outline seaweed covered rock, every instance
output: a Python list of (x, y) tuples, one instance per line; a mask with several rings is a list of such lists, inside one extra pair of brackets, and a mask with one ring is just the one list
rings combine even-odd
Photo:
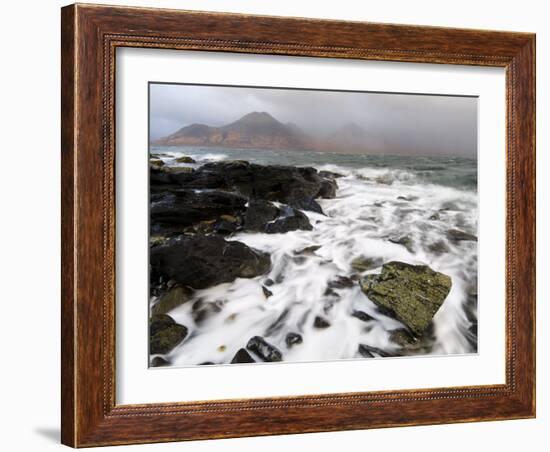
[(194, 236), (181, 236), (171, 240), (166, 244), (152, 248), (150, 252), (151, 277), (152, 281), (163, 279), (167, 281), (172, 279), (178, 283), (196, 289), (202, 289), (219, 284), (232, 281), (237, 278), (252, 278), (266, 273), (271, 268), (271, 260), (268, 254), (257, 251), (238, 241), (227, 241), (218, 236), (192, 235)]
[(415, 335), (420, 336), (428, 326), (448, 295), (452, 285), (451, 278), (443, 273), (437, 272), (424, 265), (414, 265), (393, 261), (383, 265), (381, 273), (374, 275), (368, 275), (360, 281), (361, 288), (368, 298), (378, 306), (382, 312), (397, 319), (407, 326)]
[(165, 354), (169, 352), (183, 340), (187, 335), (188, 331), (186, 327), (178, 324), (168, 315), (153, 315), (150, 320), (149, 333), (150, 331), (149, 350), (151, 354)]

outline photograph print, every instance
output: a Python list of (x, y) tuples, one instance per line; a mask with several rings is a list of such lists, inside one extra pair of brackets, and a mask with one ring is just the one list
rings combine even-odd
[(324, 361), (477, 354), (478, 214), (477, 173), (477, 97), (463, 96), (186, 84), (149, 83), (149, 366), (170, 367)]

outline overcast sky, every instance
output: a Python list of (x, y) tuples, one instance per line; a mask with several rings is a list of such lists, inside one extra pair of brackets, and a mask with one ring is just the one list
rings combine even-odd
[(225, 125), (253, 111), (266, 111), (282, 123), (293, 122), (310, 134), (320, 136), (329, 134), (348, 123), (353, 122), (367, 131), (378, 151), (400, 154), (475, 156), (477, 139), (477, 99), (469, 97), (433, 96), (422, 95), (276, 89), (190, 85), (150, 84), (150, 134), (152, 140), (168, 135), (189, 124), (202, 123), (213, 126)]

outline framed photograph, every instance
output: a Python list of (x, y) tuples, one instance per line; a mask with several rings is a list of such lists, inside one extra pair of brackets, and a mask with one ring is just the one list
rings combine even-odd
[(535, 38), (534, 34), (75, 4), (62, 9), (62, 443), (77, 447), (526, 418), (535, 417)]

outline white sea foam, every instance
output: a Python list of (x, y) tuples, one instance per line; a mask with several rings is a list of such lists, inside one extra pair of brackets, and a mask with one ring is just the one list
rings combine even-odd
[[(431, 354), (455, 354), (475, 352), (475, 337), (468, 331), (472, 320), (466, 316), (468, 294), (477, 294), (477, 243), (471, 241), (451, 242), (445, 233), (452, 228), (475, 234), (477, 230), (477, 196), (475, 192), (431, 184), (417, 183), (414, 172), (379, 168), (348, 169), (333, 165), (327, 165), (321, 168), (345, 175), (337, 180), (339, 188), (335, 199), (319, 200), (325, 215), (305, 211), (313, 227), (313, 231), (294, 231), (283, 234), (239, 233), (228, 239), (240, 241), (256, 249), (271, 253), (272, 268), (269, 274), (251, 279), (243, 279), (196, 292), (194, 299), (221, 303), (222, 310), (196, 326), (191, 314), (193, 302), (186, 303), (168, 313), (178, 322), (189, 327), (189, 336), (167, 356), (173, 365), (181, 366), (205, 363), (229, 363), (237, 351), (245, 346), (251, 337), (259, 335), (283, 352), (284, 361), (308, 361), (358, 358), (359, 343), (392, 351), (398, 347), (389, 339), (390, 331), (404, 327), (399, 322), (380, 313), (356, 283), (350, 288), (334, 288), (332, 293), (326, 294), (327, 285), (339, 276), (349, 276), (356, 272), (350, 262), (359, 257), (378, 259), (380, 263), (396, 260), (414, 264), (425, 264), (452, 277), (452, 290), (434, 319), (434, 341)], [(289, 331), (301, 334), (304, 342), (289, 348), (284, 342)], [(364, 322), (351, 315), (357, 309), (374, 317), (376, 321)], [(322, 329), (313, 326), (316, 315), (326, 319), (332, 326)], [(391, 241), (405, 236), (410, 238), (409, 248)], [(262, 288), (269, 280), (276, 282), (268, 288), (273, 294), (267, 299)], [(296, 254), (308, 246), (321, 246), (312, 254)], [(436, 243), (448, 249), (439, 254), (432, 247)], [(365, 273), (379, 273), (380, 266)]]

